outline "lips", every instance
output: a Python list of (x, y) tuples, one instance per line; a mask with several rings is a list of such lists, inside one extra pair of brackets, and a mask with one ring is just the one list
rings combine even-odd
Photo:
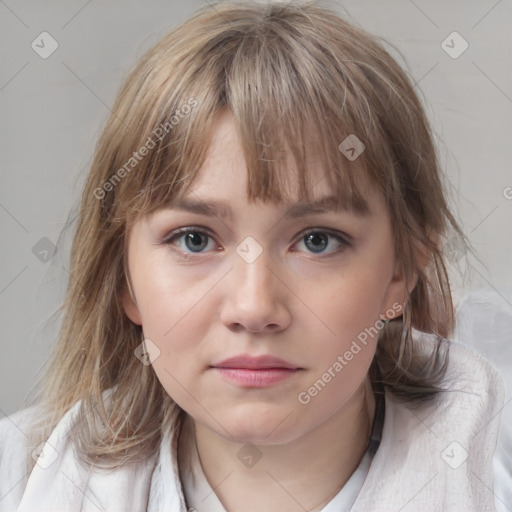
[(219, 368), (242, 369), (262, 370), (269, 369), (282, 369), (297, 370), (302, 368), (294, 364), (273, 356), (266, 355), (255, 357), (247, 355), (241, 355), (226, 359), (212, 365), (212, 367)]
[(299, 374), (303, 368), (277, 357), (266, 355), (255, 357), (244, 354), (239, 356), (226, 359), (216, 363), (211, 366), (212, 370), (222, 377), (225, 381), (239, 388), (266, 388), (288, 380), (293, 376)]

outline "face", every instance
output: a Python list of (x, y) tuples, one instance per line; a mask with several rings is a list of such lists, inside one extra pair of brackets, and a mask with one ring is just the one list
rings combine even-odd
[[(223, 204), (213, 215), (191, 209), (165, 208), (146, 217), (133, 226), (128, 241), (128, 267), (134, 299), (127, 293), (122, 300), (129, 319), (143, 327), (144, 335), (160, 352), (151, 364), (164, 389), (193, 419), (219, 435), (241, 443), (270, 444), (291, 441), (319, 426), (343, 407), (365, 380), (374, 354), (381, 315), (398, 316), (398, 307), (405, 299), (403, 282), (395, 270), (392, 230), (383, 199), (374, 191), (367, 191), (371, 215), (363, 217), (349, 211), (310, 212), (303, 215), (285, 215), (293, 205), (294, 190), (290, 194), (291, 200), (278, 205), (246, 202), (246, 170), (242, 150), (229, 112), (219, 116), (208, 158), (187, 200)], [(312, 168), (315, 200), (329, 195), (330, 191), (319, 169)]]

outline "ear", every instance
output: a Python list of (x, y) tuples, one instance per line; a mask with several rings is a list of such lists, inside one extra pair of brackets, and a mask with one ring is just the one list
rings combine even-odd
[(127, 280), (122, 293), (121, 299), (123, 308), (125, 312), (128, 317), (134, 324), (138, 325), (142, 325), (142, 321), (140, 313), (138, 307), (131, 291), (130, 283)]
[[(401, 267), (396, 260), (392, 278), (389, 284), (384, 305), (385, 311), (393, 311), (397, 312), (391, 317), (388, 312), (385, 316), (390, 319), (400, 316), (403, 311), (403, 307), (408, 297), (415, 287), (418, 281), (419, 276), (416, 272), (413, 277), (406, 283)], [(417, 264), (417, 268), (424, 270), (430, 260), (431, 254), (429, 250), (424, 244), (415, 243), (415, 256)], [(429, 238), (436, 246), (439, 242), (439, 234), (433, 231), (429, 231)]]
[(407, 290), (412, 290), (416, 284), (417, 280), (417, 276), (414, 276), (412, 284), (410, 282), (407, 288), (401, 266), (397, 260), (395, 263), (392, 278), (387, 287), (385, 298), (383, 302), (381, 316), (388, 320), (391, 320), (400, 316), (403, 312), (404, 305), (408, 296)]

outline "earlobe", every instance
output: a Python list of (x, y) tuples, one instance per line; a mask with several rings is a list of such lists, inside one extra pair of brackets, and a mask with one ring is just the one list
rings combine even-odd
[(122, 305), (125, 312), (128, 317), (134, 324), (138, 325), (142, 325), (142, 322), (139, 310), (131, 293), (130, 294), (129, 284), (124, 287), (122, 294)]

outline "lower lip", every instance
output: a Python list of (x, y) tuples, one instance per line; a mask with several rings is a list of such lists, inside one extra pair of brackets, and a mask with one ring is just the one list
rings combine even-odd
[(275, 384), (284, 380), (296, 374), (299, 370), (297, 369), (275, 368), (257, 369), (235, 368), (230, 368), (214, 367), (226, 379), (246, 387), (261, 388)]

